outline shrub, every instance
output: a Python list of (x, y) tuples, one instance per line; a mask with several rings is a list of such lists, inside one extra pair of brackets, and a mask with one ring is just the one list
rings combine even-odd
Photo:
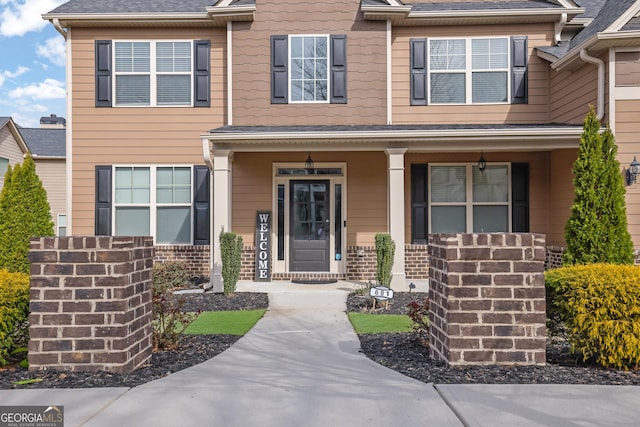
[(14, 168), (9, 167), (5, 176), (5, 183), (0, 196), (0, 267), (12, 272), (18, 272), (29, 273), (30, 267), (28, 256), (30, 245), (30, 237), (54, 236), (54, 225), (51, 219), (50, 210), (46, 192), (36, 173), (34, 161), (29, 154), (21, 165), (17, 164)]
[(224, 294), (228, 296), (233, 294), (236, 289), (236, 285), (240, 274), (241, 258), (243, 247), (243, 238), (231, 232), (221, 232), (220, 237), (220, 244), (222, 264), (222, 273)]
[(407, 305), (408, 310), (407, 314), (411, 320), (412, 324), (411, 327), (413, 336), (424, 346), (429, 347), (429, 298), (424, 298), (422, 302), (413, 301)]
[(377, 262), (376, 278), (378, 285), (390, 287), (392, 276), (392, 268), (394, 259), (395, 247), (395, 242), (392, 240), (390, 235), (386, 233), (377, 233), (375, 236), (375, 243)]
[(640, 268), (635, 266), (604, 264), (592, 264), (567, 267), (548, 271), (544, 276), (548, 295), (548, 312), (566, 326), (568, 337), (574, 351), (582, 353), (584, 360), (591, 358), (603, 366), (625, 369), (637, 367), (640, 363)]
[(152, 330), (154, 346), (155, 348), (164, 350), (174, 348), (179, 342), (187, 327), (197, 318), (201, 311), (193, 312), (184, 312), (183, 310), (186, 300), (183, 296), (176, 296), (166, 282), (160, 281), (156, 282), (156, 276), (154, 275), (152, 294), (153, 312)]
[(28, 338), (28, 323), (30, 294), (29, 287), (29, 276), (22, 273), (11, 273), (6, 270), (0, 270), (0, 365), (7, 364), (10, 355), (16, 348), (26, 346)]
[(185, 262), (177, 261), (168, 261), (170, 262), (156, 263), (153, 267), (153, 280), (154, 286), (163, 286), (167, 289), (171, 289), (183, 287), (189, 280), (189, 276), (187, 272), (187, 265)]

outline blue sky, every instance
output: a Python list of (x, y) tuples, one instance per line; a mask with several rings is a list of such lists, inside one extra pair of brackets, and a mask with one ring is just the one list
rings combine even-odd
[(0, 116), (11, 116), (16, 123), (23, 127), (39, 127), (40, 117), (54, 114), (65, 118), (65, 44), (64, 39), (49, 22), (42, 20), (41, 15), (55, 8), (67, 0), (0, 0)]

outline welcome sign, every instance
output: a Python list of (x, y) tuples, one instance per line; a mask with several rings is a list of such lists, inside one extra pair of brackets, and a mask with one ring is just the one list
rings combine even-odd
[(257, 211), (256, 225), (255, 246), (256, 250), (255, 259), (255, 281), (270, 281), (271, 275), (271, 211)]

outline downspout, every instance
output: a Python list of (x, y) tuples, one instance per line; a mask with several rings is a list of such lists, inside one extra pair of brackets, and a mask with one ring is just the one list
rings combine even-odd
[(50, 21), (56, 30), (57, 31), (62, 35), (66, 42), (67, 38), (67, 33), (63, 28), (60, 23), (58, 18), (55, 18)]
[(580, 49), (580, 58), (586, 63), (594, 64), (598, 67), (597, 96), (597, 117), (599, 121), (604, 117), (605, 91), (605, 65), (604, 61), (598, 58), (591, 56), (587, 54), (586, 49)]

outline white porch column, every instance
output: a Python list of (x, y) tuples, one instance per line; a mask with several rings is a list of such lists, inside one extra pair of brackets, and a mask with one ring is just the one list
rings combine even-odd
[(394, 289), (399, 290), (405, 290), (406, 284), (405, 261), (405, 216), (404, 211), (405, 205), (404, 188), (404, 157), (406, 150), (405, 148), (391, 148), (386, 150), (388, 161), (388, 229), (391, 237), (395, 243), (395, 253), (392, 271), (392, 279), (391, 284)]
[(222, 266), (221, 253), (219, 240), (219, 236), (222, 230), (226, 232), (231, 231), (231, 159), (232, 153), (228, 150), (213, 150), (213, 167), (212, 174), (213, 186), (212, 209), (213, 219), (211, 233), (211, 246), (212, 250), (211, 269), (211, 281), (213, 288), (213, 292), (223, 293)]

